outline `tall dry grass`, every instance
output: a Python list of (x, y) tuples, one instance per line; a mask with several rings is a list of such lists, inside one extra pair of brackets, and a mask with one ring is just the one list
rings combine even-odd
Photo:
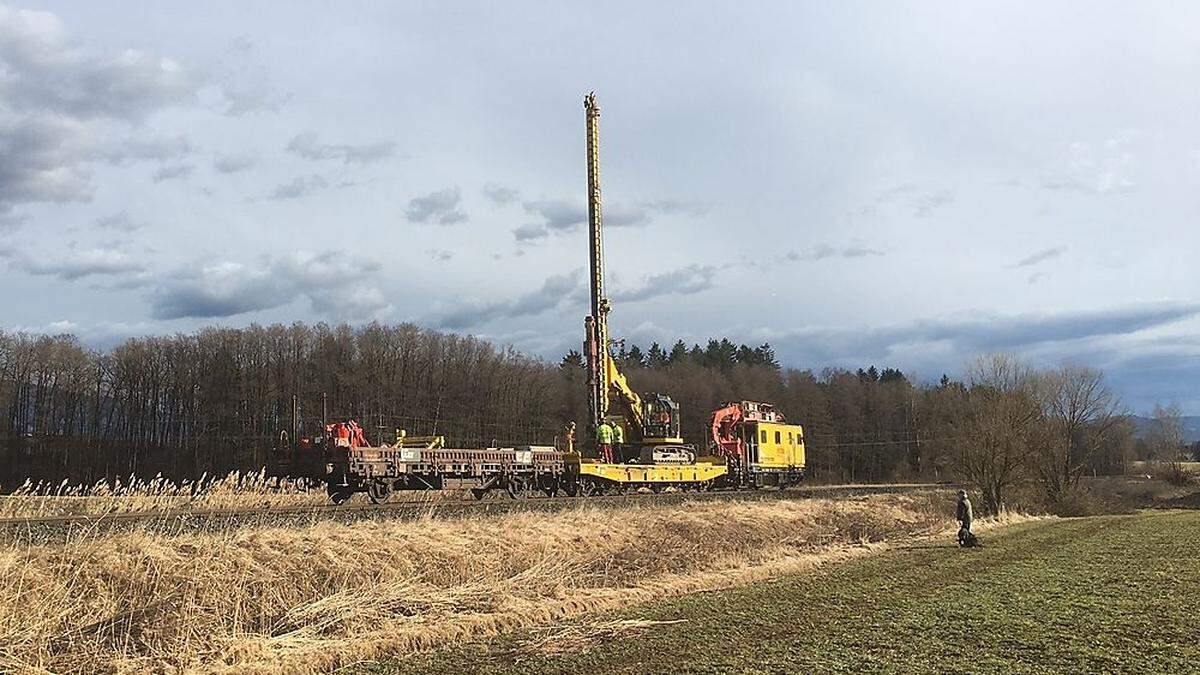
[(469, 520), (430, 516), (414, 521), (320, 523), (299, 527), (250, 526), (221, 532), (168, 535), (147, 531), (77, 536), (62, 544), (0, 548), (0, 669), (82, 672), (326, 671), (346, 663), (391, 656), (669, 596), (745, 583), (859, 554), (884, 540), (945, 529), (954, 505), (944, 492), (832, 500), (749, 502), (690, 502), (674, 505), (603, 508), (585, 503), (568, 511), (516, 513)]
[(102, 480), (92, 485), (32, 483), (28, 481), (10, 494), (0, 496), (0, 518), (43, 518), (61, 516), (99, 516), (129, 513), (157, 513), (190, 510), (244, 509), (327, 504), (328, 498), (323, 489), (307, 489), (289, 480), (278, 484), (263, 471), (253, 472), (232, 472), (222, 477), (203, 476), (199, 480), (178, 482), (167, 480), (160, 475), (152, 479)]

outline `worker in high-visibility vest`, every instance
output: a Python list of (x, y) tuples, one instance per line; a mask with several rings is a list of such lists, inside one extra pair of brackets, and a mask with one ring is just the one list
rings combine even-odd
[(596, 440), (599, 457), (603, 463), (612, 463), (612, 445), (614, 438), (614, 434), (613, 427), (606, 421), (602, 421), (596, 430)]
[(625, 442), (623, 427), (619, 424), (615, 423), (612, 425), (613, 431), (613, 444), (619, 446)]

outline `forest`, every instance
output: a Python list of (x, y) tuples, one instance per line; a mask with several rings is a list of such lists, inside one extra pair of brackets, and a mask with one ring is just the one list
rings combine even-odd
[[(402, 427), (412, 434), (439, 434), (458, 447), (556, 442), (566, 423), (586, 419), (583, 360), (575, 350), (554, 364), (471, 337), (427, 331), (412, 324), (359, 326), (299, 324), (206, 329), (190, 334), (131, 338), (104, 352), (86, 348), (74, 336), (0, 333), (0, 485), (9, 490), (25, 481), (85, 483), (130, 476), (184, 479), (264, 467), (275, 448), (302, 434), (317, 434), (322, 419), (355, 419), (380, 440)], [(1066, 494), (1084, 473), (1122, 473), (1129, 461), (1179, 448), (1168, 439), (1154, 447), (1133, 438), (1132, 427), (1099, 372), (1070, 366), (1040, 372), (1006, 356), (983, 357), (968, 367), (966, 377), (922, 384), (894, 367), (808, 370), (781, 366), (769, 344), (749, 346), (715, 338), (703, 345), (615, 345), (615, 356), (637, 390), (667, 393), (681, 404), (684, 440), (704, 447), (708, 412), (729, 399), (769, 401), (805, 430), (810, 476), (819, 481), (969, 480), (981, 486), (996, 507), (1014, 482), (1032, 477), (1054, 494)]]

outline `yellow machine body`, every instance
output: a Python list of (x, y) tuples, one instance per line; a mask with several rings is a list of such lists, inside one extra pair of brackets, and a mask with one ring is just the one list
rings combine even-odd
[(755, 441), (749, 444), (751, 451), (750, 465), (754, 468), (775, 469), (800, 468), (805, 466), (805, 451), (803, 429), (798, 425), (763, 422), (752, 423)]
[(681, 484), (702, 483), (715, 480), (725, 475), (729, 468), (723, 463), (701, 461), (691, 464), (670, 465), (666, 464), (608, 464), (582, 458), (579, 468), (580, 475), (601, 479), (624, 485), (645, 484)]

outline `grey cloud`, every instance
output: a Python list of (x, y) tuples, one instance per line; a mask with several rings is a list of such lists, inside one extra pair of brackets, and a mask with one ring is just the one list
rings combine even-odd
[(587, 222), (587, 207), (579, 201), (559, 200), (540, 200), (538, 201), (527, 201), (522, 204), (523, 209), (528, 213), (539, 216), (543, 219), (542, 227), (548, 230), (570, 230)]
[(380, 141), (362, 145), (320, 143), (315, 132), (307, 132), (295, 136), (287, 146), (287, 150), (305, 159), (314, 161), (329, 160), (340, 160), (346, 164), (367, 164), (391, 157), (396, 154), (396, 143), (389, 141)]
[(903, 183), (887, 189), (879, 193), (874, 200), (878, 203), (887, 203), (906, 196), (911, 195), (917, 192), (918, 186), (912, 183)]
[(458, 208), (461, 201), (461, 191), (456, 187), (452, 187), (430, 193), (410, 200), (406, 212), (406, 217), (410, 222), (421, 223), (434, 223), (442, 225), (450, 225), (460, 223), (467, 219), (467, 215)]
[[(543, 238), (551, 233), (568, 232), (586, 224), (588, 220), (587, 204), (582, 201), (570, 199), (527, 200), (521, 205), (527, 213), (540, 217), (542, 222), (524, 226), (513, 231), (517, 241), (528, 241)], [(707, 205), (675, 199), (661, 199), (632, 203), (615, 202), (604, 205), (602, 214), (604, 225), (614, 227), (633, 227), (649, 224), (655, 216), (680, 214), (701, 215), (708, 211)]]
[(339, 249), (318, 255), (302, 252), (262, 260), (259, 264), (249, 265), (233, 262), (224, 262), (181, 271), (157, 288), (152, 297), (152, 315), (159, 319), (226, 317), (283, 306), (306, 296), (315, 311), (327, 317), (342, 319), (363, 318), (386, 309), (388, 305), (381, 291), (367, 284), (369, 278), (380, 270), (378, 263), (361, 260)]
[(287, 183), (279, 185), (271, 191), (268, 198), (279, 200), (300, 198), (318, 190), (329, 187), (328, 181), (320, 175), (313, 174), (305, 176), (299, 176)]
[[(881, 207), (888, 204), (897, 204), (911, 209), (914, 215), (918, 217), (927, 217), (940, 208), (952, 203), (956, 200), (954, 193), (946, 189), (941, 189), (929, 192), (923, 191), (920, 186), (914, 183), (903, 183), (882, 191), (876, 195), (874, 201), (877, 206)], [(863, 213), (868, 214), (876, 211), (874, 207), (863, 208)]]
[(137, 121), (157, 109), (194, 100), (200, 83), (191, 73), (174, 61), (133, 50), (125, 50), (114, 56), (100, 56), (88, 54), (74, 46), (67, 37), (57, 16), (51, 13), (0, 8), (0, 60), (6, 65), (7, 75), (4, 87), (5, 102), (18, 112), (53, 113), (83, 119), (104, 118)]
[(454, 252), (447, 250), (434, 248), (436, 249), (429, 249), (426, 253), (435, 260), (440, 261), (448, 261), (454, 257)]
[(1009, 268), (1021, 268), (1034, 266), (1045, 261), (1059, 257), (1068, 249), (1064, 246), (1057, 246), (1038, 251), (1010, 265)]
[(941, 190), (936, 192), (923, 195), (916, 199), (914, 206), (914, 213), (919, 217), (928, 217), (936, 210), (955, 201), (955, 195), (947, 190)]
[(5, 234), (14, 232), (20, 228), (27, 219), (25, 216), (14, 215), (5, 213), (0, 208), (0, 234)]
[(129, 233), (146, 227), (146, 223), (132, 219), (127, 212), (122, 212), (99, 218), (95, 222), (96, 227), (104, 229), (119, 231)]
[(99, 158), (114, 164), (121, 164), (132, 161), (157, 161), (161, 162), (180, 159), (191, 154), (193, 150), (191, 143), (186, 137), (181, 135), (173, 137), (143, 138), (131, 138), (105, 149), (97, 153)]
[(194, 101), (200, 81), (176, 62), (129, 49), (112, 56), (90, 54), (77, 47), (53, 13), (0, 8), (0, 212), (19, 203), (89, 201), (93, 193), (89, 163), (100, 160), (117, 163), (138, 158), (177, 157), (181, 151), (177, 139), (142, 141), (135, 139), (115, 147), (97, 149), (95, 139), (119, 135), (113, 123), (137, 123), (156, 110)]
[(550, 233), (544, 226), (533, 224), (519, 226), (513, 230), (514, 237), (519, 242), (524, 242), (533, 241), (547, 237)]
[(713, 266), (705, 266), (693, 264), (679, 269), (649, 276), (640, 287), (612, 293), (612, 298), (616, 300), (630, 302), (647, 300), (666, 295), (689, 295), (699, 293), (713, 287), (717, 269)]
[(858, 245), (836, 247), (826, 243), (822, 243), (817, 245), (810, 250), (805, 252), (789, 251), (780, 258), (791, 262), (801, 261), (817, 261), (829, 258), (859, 258), (871, 256), (884, 256), (884, 252), (880, 250)]
[(1042, 188), (1055, 191), (1072, 191), (1096, 195), (1129, 194), (1137, 188), (1130, 174), (1135, 157), (1131, 147), (1146, 136), (1143, 132), (1133, 129), (1127, 129), (1102, 142), (1096, 143), (1077, 141), (1066, 145), (1062, 151), (1057, 170), (1042, 181)]
[(277, 112), (287, 104), (291, 97), (277, 92), (265, 78), (259, 78), (252, 81), (243, 83), (228, 83), (221, 88), (227, 106), (223, 114), (233, 117), (237, 117), (258, 112)]
[(980, 353), (999, 351), (1025, 350), (1048, 345), (1131, 334), (1200, 315), (1200, 303), (1181, 304), (1159, 303), (1090, 311), (923, 320), (905, 324), (873, 328), (815, 329), (776, 334), (770, 338), (793, 363), (807, 362), (845, 364), (854, 361), (886, 359), (909, 350), (925, 353), (935, 353), (935, 345), (940, 345), (943, 369), (947, 358), (963, 360)]
[(218, 157), (213, 163), (213, 168), (220, 173), (225, 174), (230, 174), (240, 172), (250, 168), (256, 165), (258, 161), (255, 156), (248, 154), (235, 154)]
[(438, 323), (442, 328), (454, 330), (472, 328), (500, 318), (515, 318), (540, 314), (566, 303), (578, 302), (580, 298), (579, 293), (582, 288), (582, 270), (562, 275), (552, 275), (545, 280), (541, 287), (519, 297), (515, 300), (470, 306), (463, 306), (441, 317)]
[(6, 258), (12, 267), (28, 274), (40, 276), (53, 276), (66, 281), (72, 281), (91, 276), (109, 276), (129, 274), (144, 271), (146, 266), (115, 246), (88, 248), (80, 248), (70, 246), (51, 257), (35, 256), (10, 248), (0, 249), (0, 258)]
[(665, 215), (680, 214), (699, 216), (708, 213), (710, 206), (705, 203), (676, 199), (660, 199), (640, 202), (641, 206), (652, 212)]
[(5, 122), (0, 119), (0, 210), (14, 204), (30, 202), (53, 202), (90, 201), (94, 190), (90, 181), (91, 173), (83, 164), (87, 154), (83, 144), (86, 134), (79, 123), (59, 118), (38, 118)]
[(637, 226), (648, 223), (652, 218), (648, 208), (641, 206), (628, 206), (618, 202), (605, 208), (602, 215), (604, 226), (620, 227)]
[(174, 164), (172, 165), (162, 166), (153, 173), (152, 179), (155, 183), (160, 182), (185, 178), (191, 175), (194, 170), (194, 166), (187, 164)]
[(516, 189), (493, 183), (489, 183), (484, 186), (483, 193), (486, 198), (498, 205), (506, 205), (517, 201), (520, 197), (520, 192)]

